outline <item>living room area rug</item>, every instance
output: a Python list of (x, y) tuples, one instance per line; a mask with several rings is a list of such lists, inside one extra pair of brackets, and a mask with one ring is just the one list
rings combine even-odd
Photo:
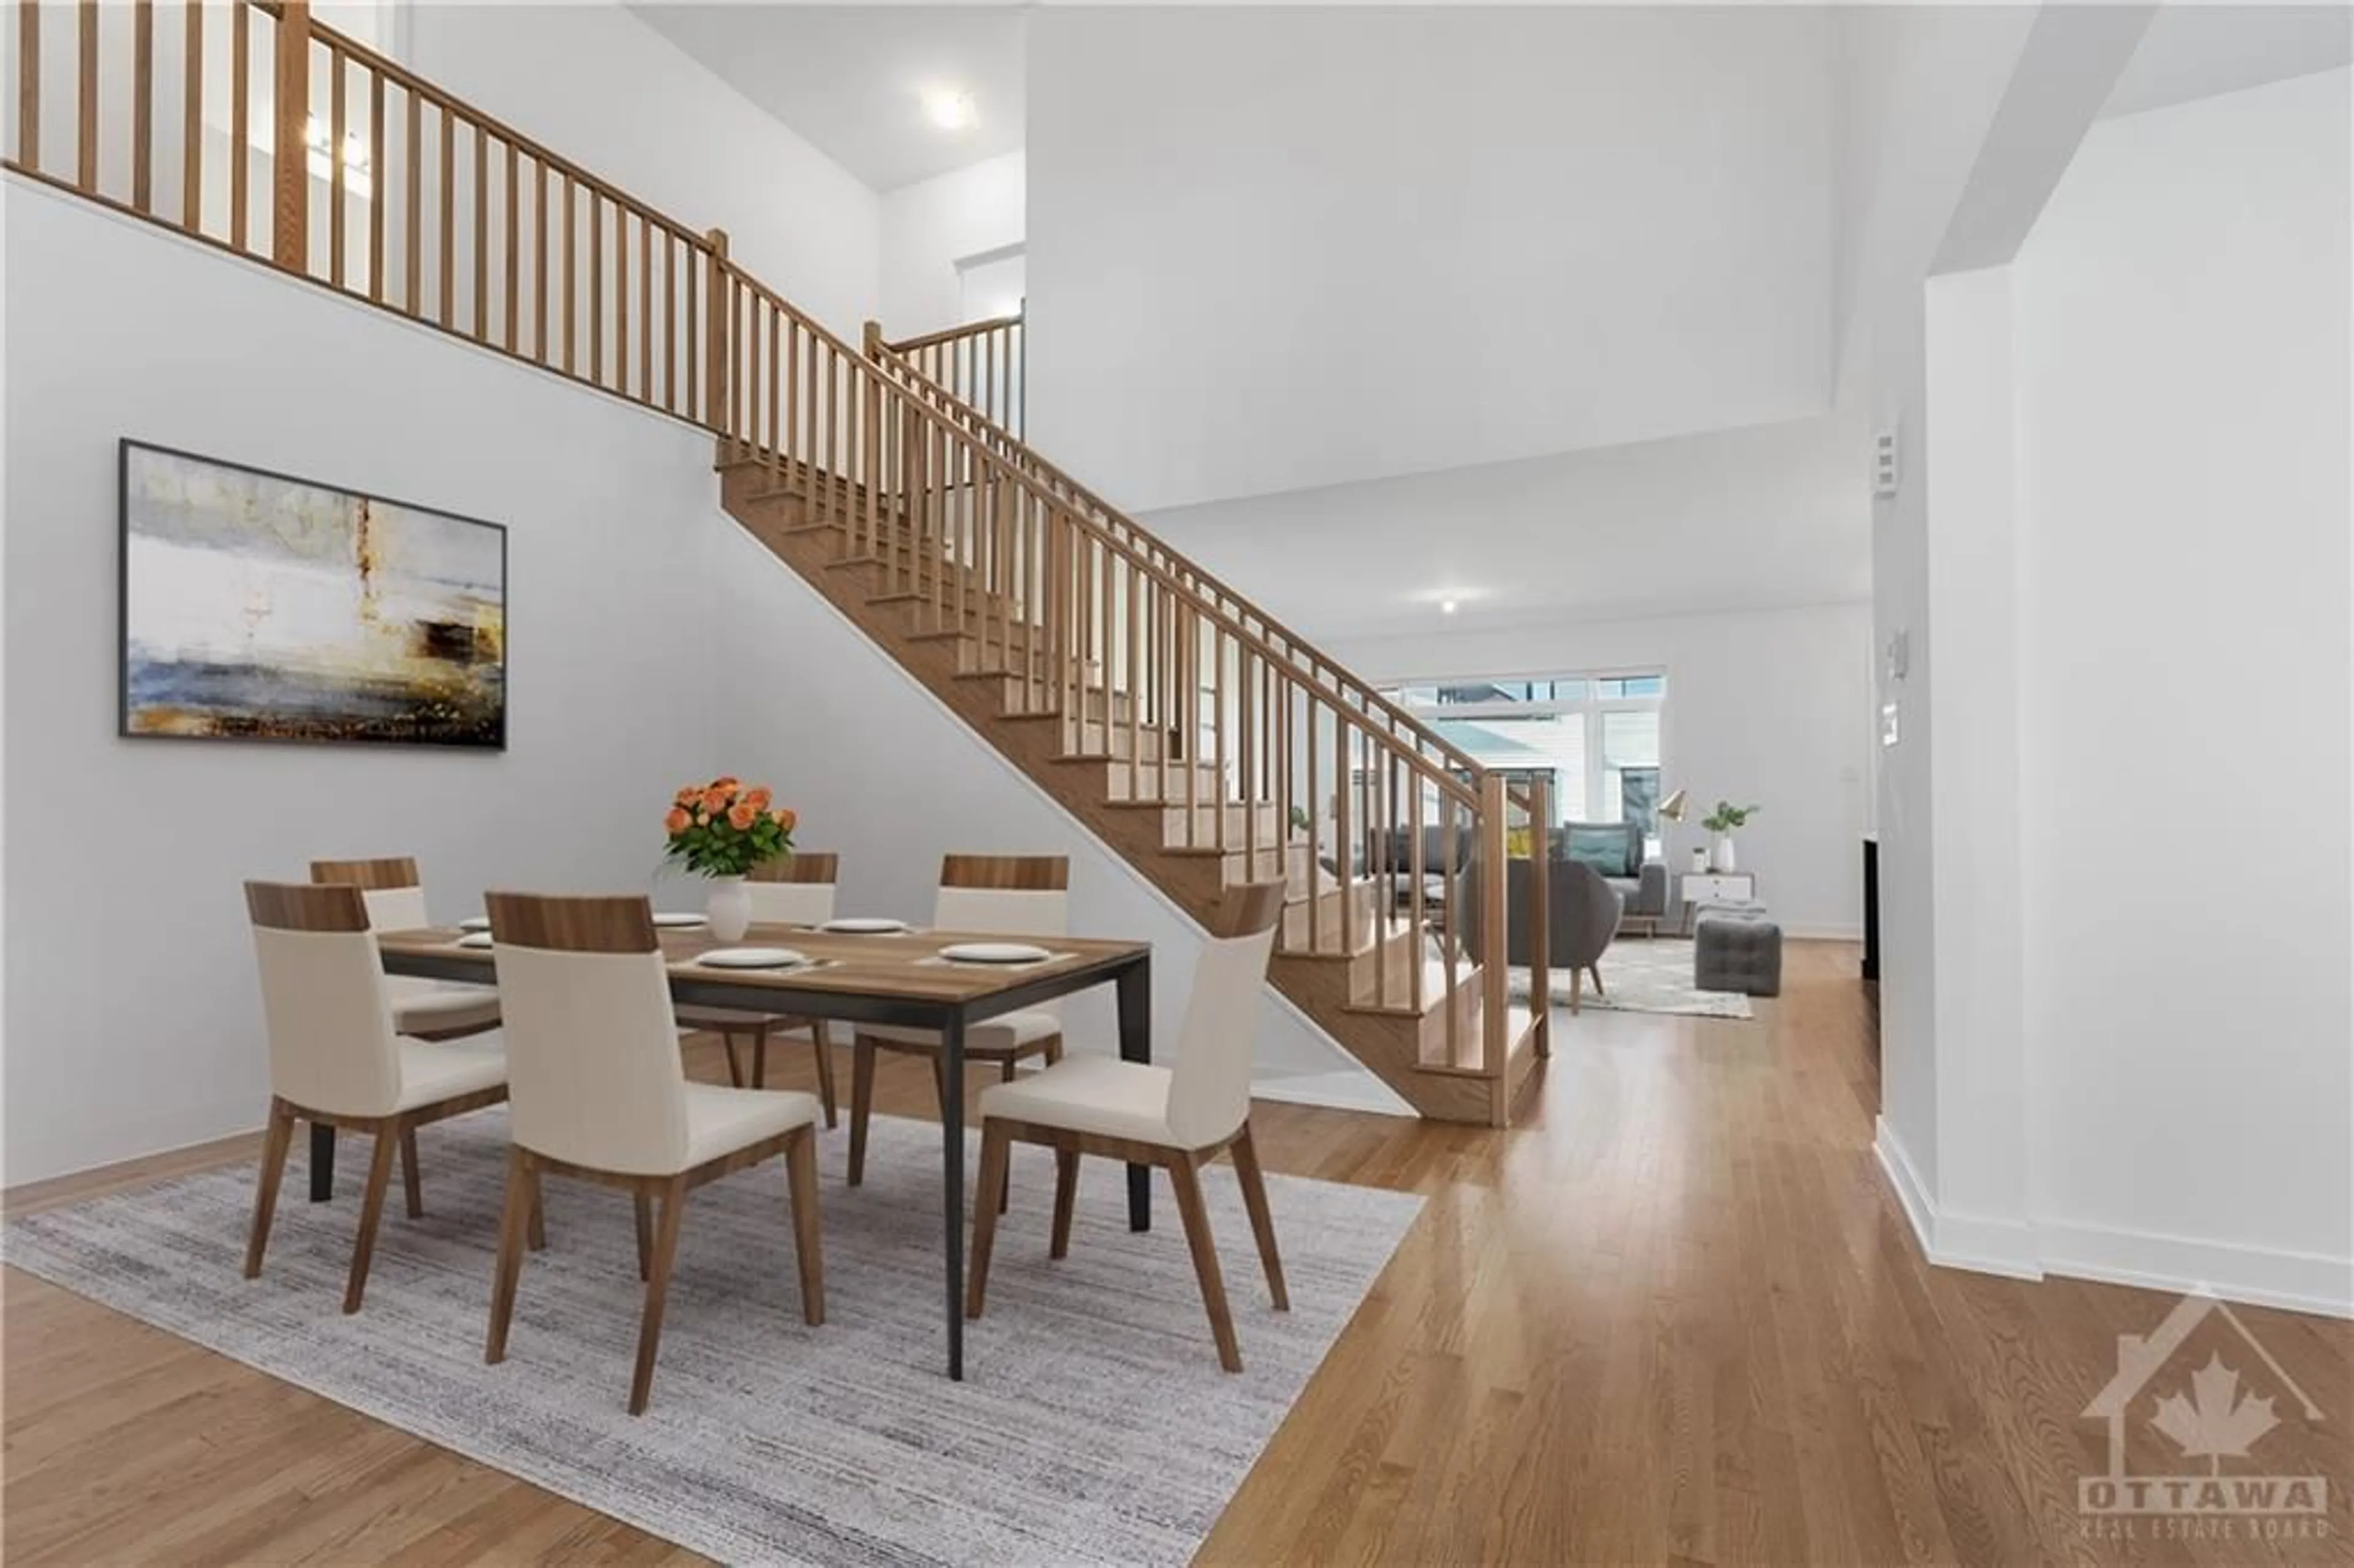
[[(1702, 991), (1693, 986), (1693, 941), (1675, 937), (1641, 938), (1621, 937), (1612, 941), (1598, 961), (1606, 990), (1598, 995), (1589, 978), (1580, 1005), (1588, 1009), (1746, 1020), (1755, 1017), (1751, 998), (1740, 993)], [(1567, 1006), (1572, 995), (1572, 978), (1566, 970), (1555, 969), (1550, 977), (1552, 996), (1556, 1004)], [(1526, 968), (1511, 969), (1511, 996), (1524, 1002), (1530, 995), (1532, 974)]]
[(1156, 1178), (1150, 1233), (1127, 1229), (1122, 1176), (1108, 1160), (1084, 1160), (1069, 1256), (1046, 1257), (1054, 1167), (1049, 1150), (1017, 1148), (982, 1319), (967, 1324), (966, 1382), (944, 1376), (938, 1125), (876, 1116), (863, 1188), (843, 1182), (843, 1134), (820, 1142), (827, 1323), (803, 1324), (780, 1161), (701, 1188), (687, 1202), (648, 1414), (624, 1409), (642, 1298), (627, 1195), (560, 1179), (545, 1183), (549, 1247), (526, 1258), (505, 1362), (482, 1362), (507, 1146), (503, 1107), (423, 1130), (424, 1219), (385, 1217), (362, 1313), (340, 1314), (364, 1160), (345, 1158), (335, 1203), (305, 1203), (300, 1159), (289, 1174), (261, 1278), (239, 1276), (256, 1181), (251, 1164), (199, 1172), (11, 1220), (4, 1261), (124, 1313), (702, 1553), (730, 1563), (945, 1564), (1176, 1563), (1189, 1561), (1422, 1210), (1420, 1195), (1271, 1174), (1267, 1178), (1293, 1309), (1272, 1311), (1235, 1178), (1223, 1163), (1203, 1176), (1246, 1371), (1221, 1372), (1170, 1188)]

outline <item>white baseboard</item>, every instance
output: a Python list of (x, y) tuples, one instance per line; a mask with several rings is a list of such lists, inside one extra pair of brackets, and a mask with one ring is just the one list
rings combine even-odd
[(2283, 1308), (2343, 1319), (2354, 1318), (2354, 1258), (2202, 1241), (2185, 1237), (2046, 1221), (2037, 1226), (2047, 1270), (2051, 1273), (2178, 1294), (2203, 1291), (2234, 1302)]
[(2041, 1280), (2044, 1275), (2034, 1227), (2027, 1224), (1946, 1213), (1936, 1208), (1905, 1150), (1883, 1116), (1875, 1120), (1874, 1152), (1897, 1195), (1925, 1255), (1934, 1264), (2026, 1280)]
[(2026, 1224), (1943, 1213), (1935, 1205), (1907, 1152), (1883, 1117), (1876, 1120), (1874, 1153), (1926, 1256), (1933, 1264), (2031, 1280), (2056, 1275), (2178, 1294), (2202, 1292), (2233, 1302), (2354, 1319), (2354, 1259), (2053, 1221)]

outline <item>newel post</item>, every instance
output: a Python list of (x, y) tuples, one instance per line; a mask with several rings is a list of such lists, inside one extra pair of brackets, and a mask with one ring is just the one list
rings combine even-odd
[(863, 323), (862, 350), (865, 357), (872, 360), (880, 360), (884, 343), (881, 327), (877, 321), (868, 319)]
[[(1478, 849), (1480, 874), (1479, 926), (1482, 950), (1479, 957), (1481, 989), (1482, 1051), (1484, 1070), (1500, 1086), (1506, 1071), (1509, 1037), (1507, 899), (1508, 866), (1506, 827), (1507, 794), (1503, 774), (1490, 768), (1480, 778)], [(1505, 1106), (1504, 1092), (1492, 1085), (1499, 1124)]]
[(1529, 925), (1532, 979), (1530, 991), (1533, 1017), (1533, 1050), (1539, 1059), (1550, 1056), (1550, 786), (1542, 775), (1531, 782), (1529, 809), (1530, 823), (1529, 849), (1531, 861)]
[(311, 19), (309, 0), (283, 0), (275, 32), (273, 138), (273, 260), (278, 266), (300, 273), (308, 271), (308, 171), (309, 69), (311, 47)]
[(734, 436), (730, 402), (732, 355), (731, 326), (733, 294), (727, 270), (728, 238), (725, 230), (715, 228), (707, 232), (706, 363), (704, 412), (705, 422), (726, 437)]

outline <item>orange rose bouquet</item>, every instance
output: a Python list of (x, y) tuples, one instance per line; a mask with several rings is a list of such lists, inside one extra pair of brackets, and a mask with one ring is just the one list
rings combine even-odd
[(791, 810), (772, 805), (772, 792), (767, 786), (745, 786), (734, 777), (721, 777), (707, 784), (684, 786), (677, 792), (663, 823), (667, 836), (667, 858), (705, 877), (739, 877), (748, 874), (755, 867), (790, 853), (796, 817)]

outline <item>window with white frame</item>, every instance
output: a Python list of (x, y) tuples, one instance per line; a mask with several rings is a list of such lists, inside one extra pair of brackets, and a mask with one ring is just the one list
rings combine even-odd
[(1632, 821), (1641, 824), (1649, 856), (1659, 853), (1662, 715), (1668, 688), (1664, 672), (1637, 671), (1524, 678), (1459, 679), (1404, 684), (1384, 693), (1483, 766), (1500, 770), (1516, 784), (1540, 776), (1548, 783), (1555, 821)]

